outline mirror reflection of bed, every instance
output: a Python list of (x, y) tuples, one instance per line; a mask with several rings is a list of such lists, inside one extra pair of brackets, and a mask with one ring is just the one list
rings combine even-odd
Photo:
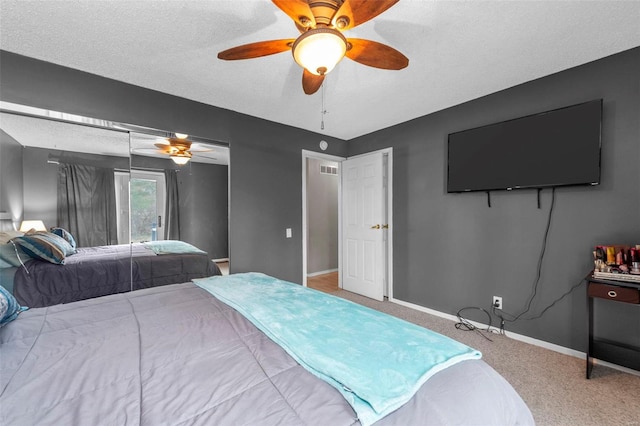
[[(2, 112), (0, 154), (2, 165), (0, 184), (0, 229), (3, 233), (0, 242), (0, 279), (4, 288), (9, 288), (23, 305), (33, 307), (47, 306), (143, 288), (178, 283), (222, 273), (215, 260), (228, 261), (228, 147), (213, 145), (210, 158), (193, 158), (187, 164), (179, 166), (165, 156), (158, 156), (146, 148), (158, 141), (165, 132), (149, 130), (150, 134), (117, 127), (114, 123), (82, 118), (82, 124)], [(71, 236), (71, 240), (41, 241), (42, 236), (22, 235), (18, 230), (22, 220), (39, 219), (46, 225), (48, 239), (54, 227)], [(51, 250), (61, 249), (64, 254), (61, 265), (58, 257), (38, 256), (32, 244), (54, 245)], [(7, 239), (17, 237), (12, 243)]]

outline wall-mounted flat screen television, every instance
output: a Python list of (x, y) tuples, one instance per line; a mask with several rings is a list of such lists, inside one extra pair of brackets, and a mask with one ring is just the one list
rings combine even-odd
[(449, 134), (448, 141), (448, 168), (447, 193), (502, 190), (526, 188), (538, 188), (573, 185), (595, 185), (600, 183), (600, 168), (602, 99), (584, 103), (472, 129)]

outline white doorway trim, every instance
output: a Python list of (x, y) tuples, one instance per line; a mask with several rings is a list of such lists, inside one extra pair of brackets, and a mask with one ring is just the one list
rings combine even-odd
[[(384, 169), (386, 185), (386, 211), (387, 219), (386, 224), (388, 224), (387, 234), (386, 253), (385, 259), (386, 263), (386, 273), (384, 289), (384, 296), (393, 301), (393, 210), (393, 148), (390, 147), (349, 157), (351, 159), (361, 157), (375, 153), (381, 153), (387, 158)], [(342, 229), (340, 226), (340, 234), (339, 247), (342, 247)], [(340, 221), (342, 214), (342, 210), (340, 207)], [(340, 270), (342, 275), (342, 269), (340, 265)]]
[[(307, 287), (307, 260), (308, 250), (307, 246), (308, 242), (307, 203), (307, 159), (309, 158), (332, 161), (340, 163), (346, 158), (307, 150), (302, 150), (302, 276), (302, 282), (303, 286)], [(341, 237), (342, 231), (341, 216), (339, 213), (338, 218), (338, 270), (341, 271), (341, 265), (342, 241)], [(338, 191), (338, 211), (341, 212), (342, 185), (339, 182)], [(339, 288), (341, 288), (341, 272), (339, 272)]]

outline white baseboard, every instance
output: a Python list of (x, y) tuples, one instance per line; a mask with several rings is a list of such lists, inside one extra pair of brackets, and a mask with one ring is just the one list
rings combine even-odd
[(312, 273), (308, 273), (307, 276), (308, 277), (313, 277), (330, 273), (337, 272), (338, 270), (336, 267), (335, 269), (331, 269), (323, 271), (320, 271)]
[[(576, 350), (516, 333), (510, 332), (505, 332), (505, 335), (510, 338), (537, 346), (567, 355), (582, 359), (586, 362), (586, 353)], [(458, 322), (459, 320), (457, 316), (445, 313), (394, 298), (390, 298), (389, 301), (397, 304), (423, 312), (453, 321)], [(640, 372), (638, 371), (597, 359), (593, 359), (595, 363), (604, 366), (633, 375), (640, 376)], [(487, 329), (488, 325), (473, 321), (467, 320), (475, 326), (481, 329)], [(499, 328), (491, 327), (492, 330), (499, 332)]]
[(219, 259), (212, 259), (212, 262), (216, 263), (225, 262), (229, 262), (229, 258), (221, 258)]

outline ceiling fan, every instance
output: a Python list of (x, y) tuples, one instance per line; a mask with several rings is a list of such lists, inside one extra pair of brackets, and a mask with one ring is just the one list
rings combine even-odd
[(354, 61), (372, 67), (391, 70), (399, 70), (408, 66), (408, 58), (390, 46), (369, 40), (345, 37), (342, 33), (372, 19), (396, 4), (400, 0), (272, 0), (275, 5), (292, 18), (301, 35), (294, 39), (283, 39), (257, 42), (231, 48), (218, 53), (218, 59), (228, 60), (251, 59), (292, 50), (294, 59), (303, 69), (302, 84), (305, 94), (314, 94), (321, 86), (325, 76), (345, 56)]
[(195, 153), (210, 152), (215, 150), (213, 149), (190, 141), (187, 134), (175, 133), (174, 136), (165, 138), (158, 142), (154, 143), (155, 148), (139, 148), (134, 151), (151, 151), (156, 154), (166, 155), (170, 157), (172, 161), (179, 165), (183, 165), (189, 162)]

